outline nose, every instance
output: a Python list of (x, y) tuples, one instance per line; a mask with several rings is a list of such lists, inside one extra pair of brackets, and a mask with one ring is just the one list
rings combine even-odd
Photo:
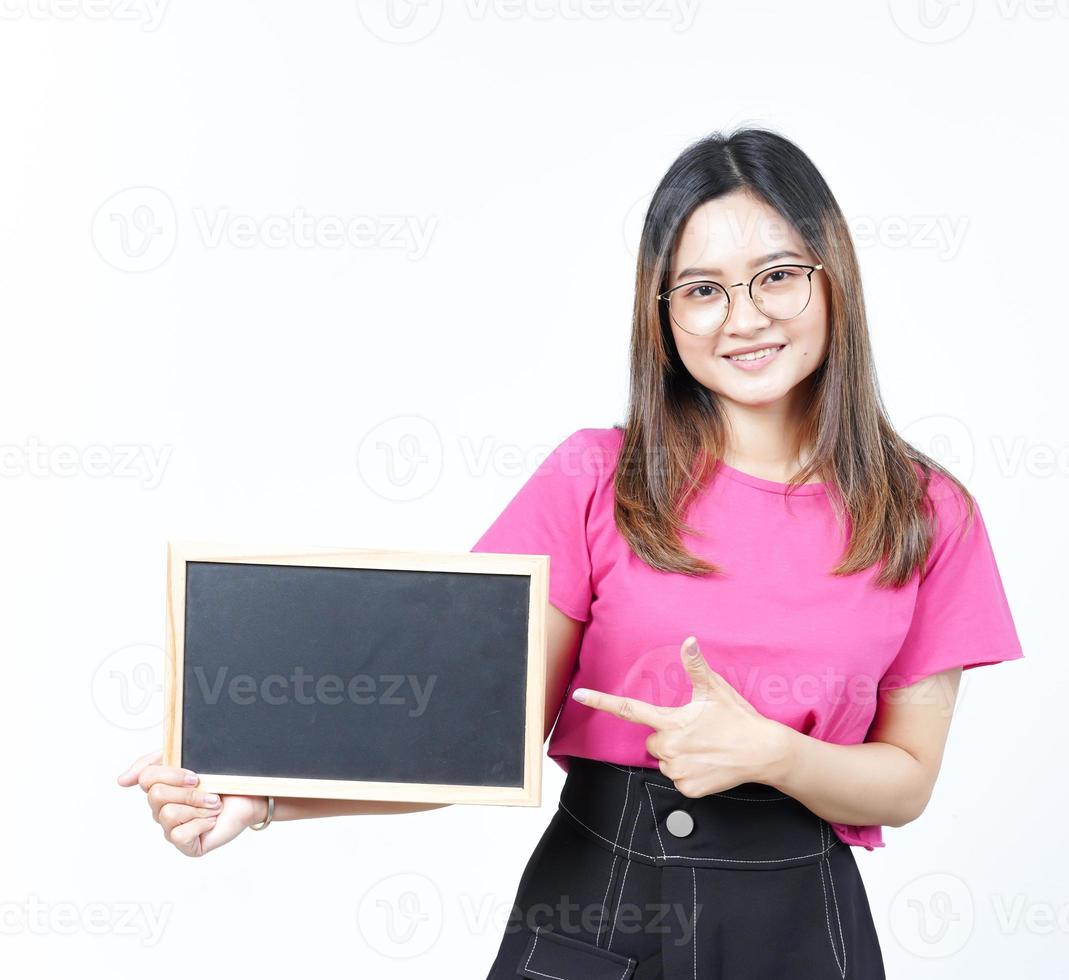
[(722, 328), (723, 334), (748, 337), (755, 331), (767, 326), (772, 322), (755, 304), (745, 283), (738, 283), (729, 287), (731, 299), (727, 318)]

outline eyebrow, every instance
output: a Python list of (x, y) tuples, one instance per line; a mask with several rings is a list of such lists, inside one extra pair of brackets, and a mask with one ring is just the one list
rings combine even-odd
[[(714, 277), (723, 275), (723, 270), (716, 268), (708, 268), (690, 267), (680, 271), (675, 277), (675, 281), (679, 282), (695, 276), (703, 276)], [(782, 250), (765, 255), (752, 261), (750, 265), (751, 269), (782, 258), (795, 258), (804, 260), (805, 256), (790, 250)]]

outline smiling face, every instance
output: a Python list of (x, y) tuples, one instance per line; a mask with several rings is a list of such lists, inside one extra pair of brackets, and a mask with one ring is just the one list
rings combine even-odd
[[(822, 364), (827, 350), (829, 310), (828, 285), (824, 270), (812, 272), (812, 295), (804, 311), (788, 320), (773, 320), (754, 305), (745, 286), (755, 274), (772, 266), (790, 263), (817, 265), (818, 261), (799, 234), (777, 211), (742, 189), (704, 203), (691, 215), (680, 234), (672, 258), (667, 288), (700, 280), (712, 280), (724, 286), (731, 298), (727, 321), (708, 336), (697, 336), (682, 329), (671, 316), (669, 321), (680, 358), (695, 380), (727, 401), (751, 407), (775, 404), (788, 396)], [(777, 348), (759, 359), (732, 360), (727, 356), (756, 348)]]

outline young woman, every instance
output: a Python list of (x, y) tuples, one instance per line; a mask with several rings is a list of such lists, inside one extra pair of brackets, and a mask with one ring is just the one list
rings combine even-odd
[[(653, 195), (641, 237), (631, 347), (631, 392), (626, 425), (576, 430), (554, 449), (471, 550), (550, 555), (546, 732), (550, 756), (568, 773), (557, 810), (527, 864), (489, 979), (522, 976), (566, 980), (884, 978), (883, 956), (851, 847), (883, 847), (882, 826), (901, 826), (922, 814), (937, 779), (962, 670), (1023, 656), (980, 510), (959, 480), (897, 436), (878, 397), (857, 261), (842, 213), (819, 171), (796, 145), (769, 130), (747, 129), (699, 140), (674, 162)], [(144, 757), (119, 778), (124, 785), (141, 784), (168, 839), (187, 854), (202, 855), (268, 815), (268, 800), (245, 797), (204, 798), (194, 776)], [(272, 802), (274, 820), (344, 813), (401, 812), (430, 806), (287, 799)]]

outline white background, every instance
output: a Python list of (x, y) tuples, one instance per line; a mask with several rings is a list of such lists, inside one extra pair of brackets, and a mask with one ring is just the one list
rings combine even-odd
[[(389, 818), (358, 817), (278, 824), (195, 861), (165, 843), (140, 790), (118, 788), (114, 777), (135, 757), (161, 744), (165, 541), (180, 537), (467, 551), (549, 449), (576, 428), (623, 421), (635, 245), (645, 203), (667, 166), (691, 139), (740, 123), (768, 124), (800, 144), (827, 177), (856, 235), (883, 395), (900, 432), (951, 466), (981, 502), (1027, 658), (967, 673), (940, 780), (929, 810), (873, 854), (856, 848), (891, 977), (1052, 977), (1069, 956), (1069, 862), (1064, 847), (1065, 554), (1069, 448), (1066, 431), (1065, 60), (1069, 6), (994, 0), (940, 4), (588, 1), (394, 5), (347, 2), (147, 4), (141, 0), (3, 0), (0, 21), (0, 261), (2, 265), (3, 381), (0, 393), (2, 580), (0, 967), (22, 977), (355, 976), (485, 976), (527, 857), (553, 812), (564, 774), (546, 762), (542, 808), (461, 807)], [(358, 233), (339, 245), (327, 218)]]

